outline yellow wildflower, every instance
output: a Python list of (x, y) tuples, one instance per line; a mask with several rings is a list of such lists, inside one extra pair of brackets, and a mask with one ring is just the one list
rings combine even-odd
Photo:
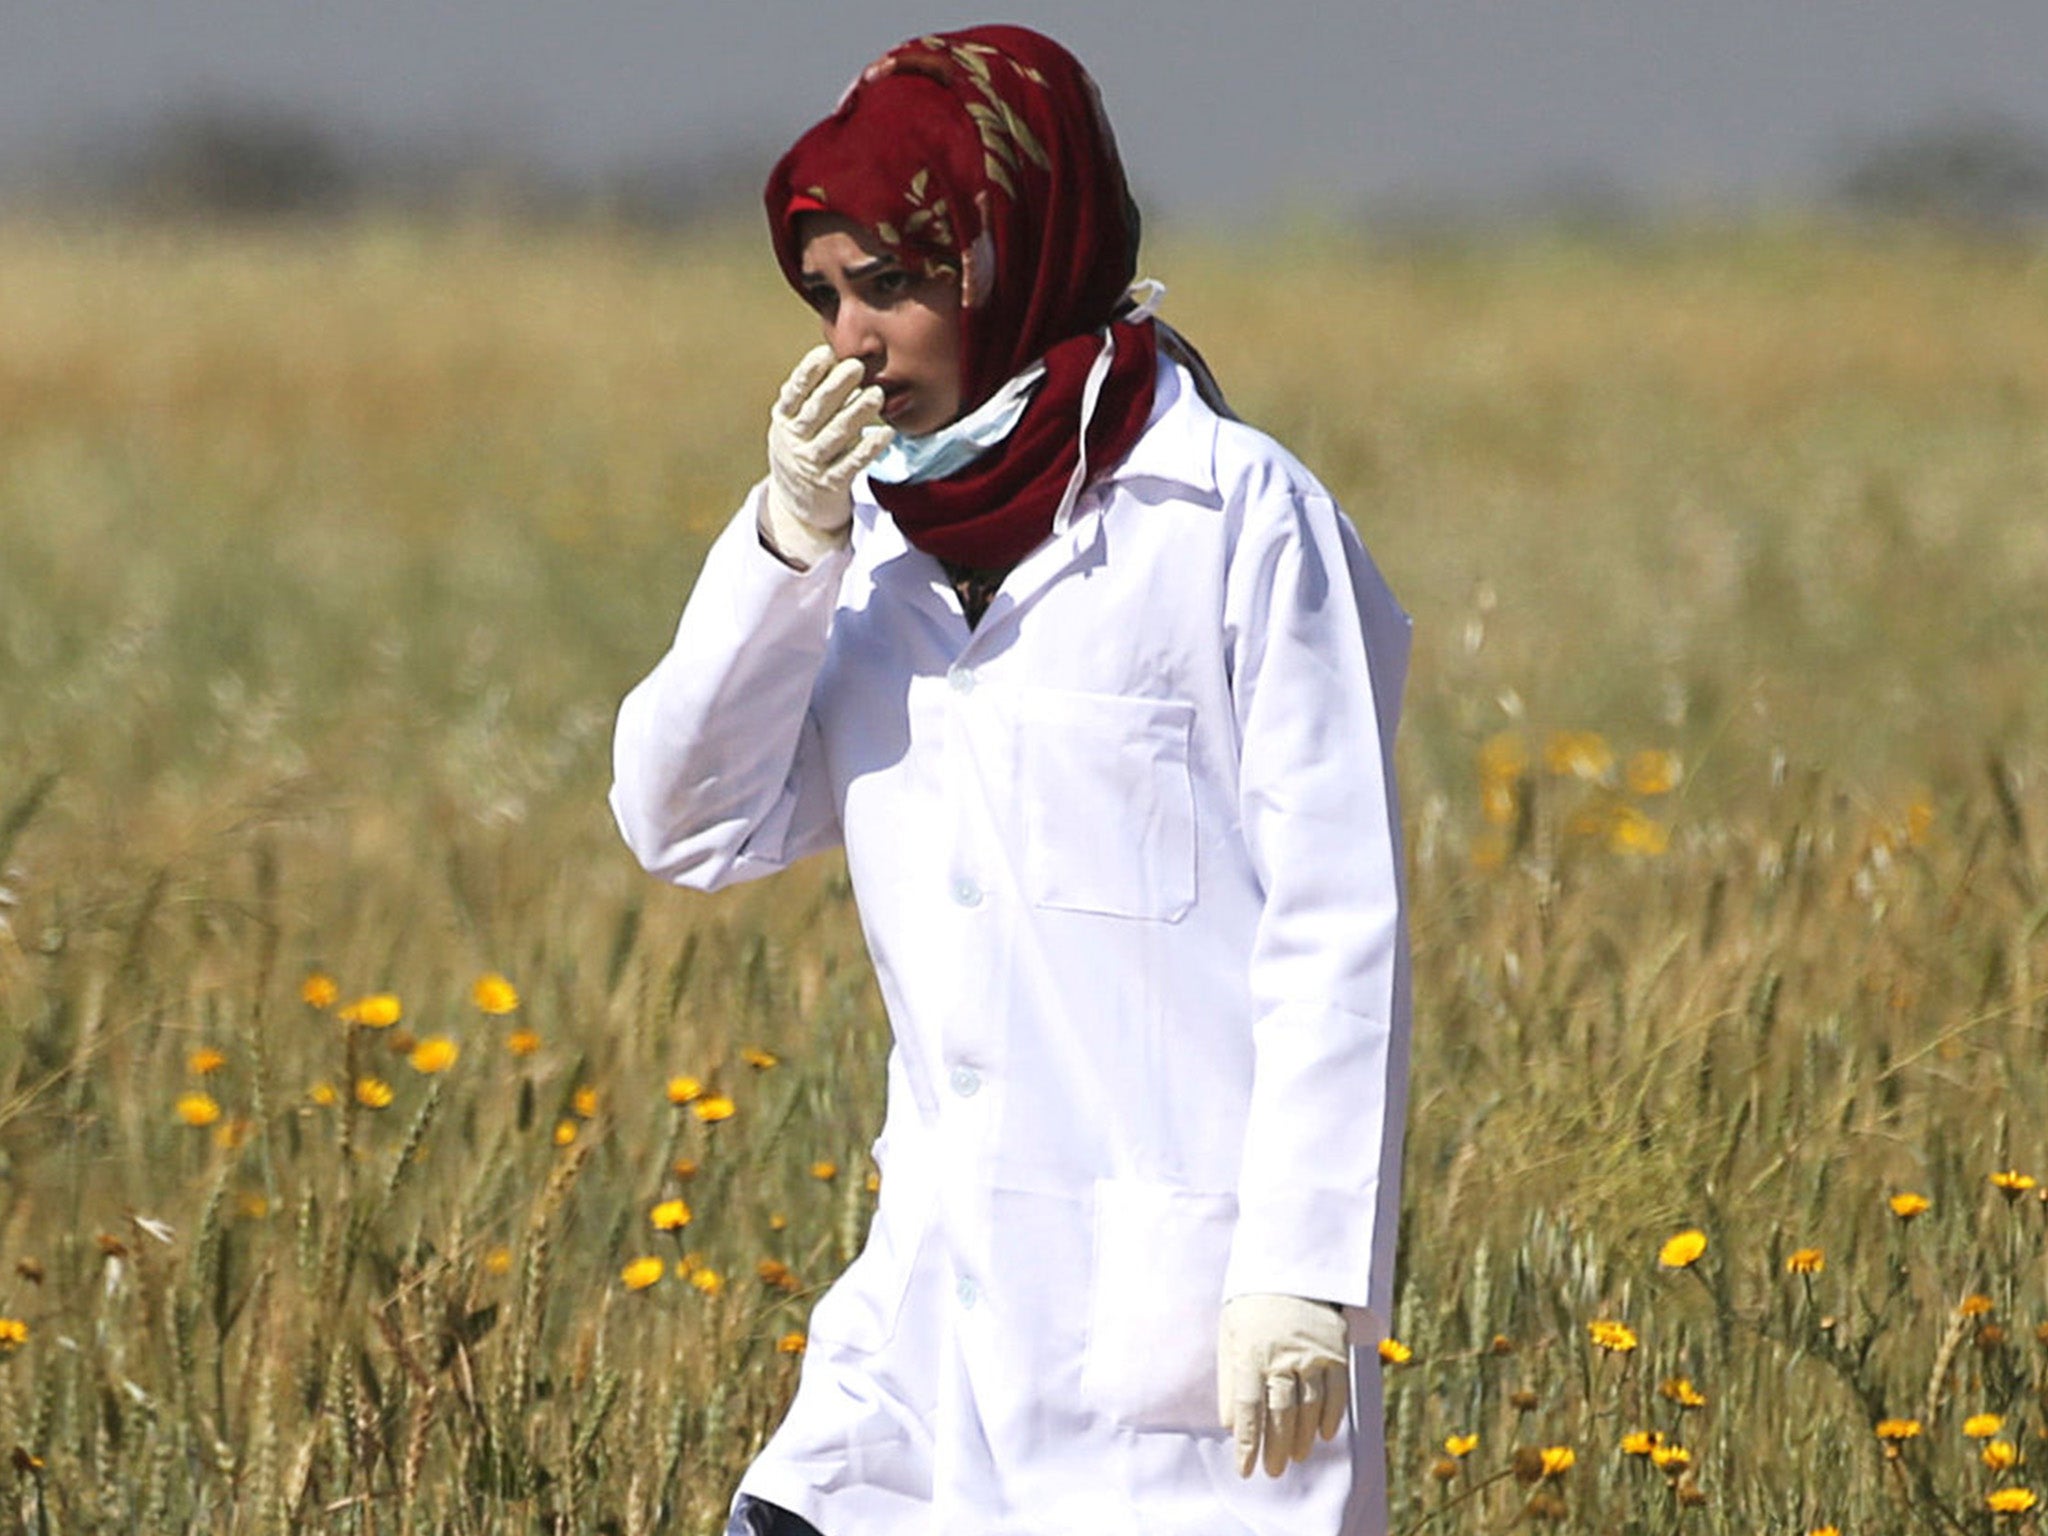
[(1589, 1332), (1592, 1343), (1602, 1349), (1616, 1353), (1625, 1353), (1636, 1348), (1638, 1344), (1637, 1336), (1626, 1324), (1616, 1320), (1597, 1320), (1589, 1324)]
[(1412, 1349), (1392, 1337), (1380, 1340), (1377, 1348), (1380, 1359), (1386, 1363), (1396, 1365), (1404, 1364), (1412, 1359)]
[(799, 1355), (804, 1354), (807, 1342), (805, 1334), (799, 1331), (793, 1331), (782, 1335), (777, 1344), (778, 1353)]
[(1503, 731), (1492, 736), (1482, 744), (1477, 755), (1477, 771), (1482, 782), (1511, 781), (1527, 770), (1529, 763), (1528, 747), (1522, 737), (1514, 731)]
[(394, 1099), (394, 1091), (388, 1082), (376, 1077), (364, 1077), (357, 1081), (354, 1088), (355, 1097), (358, 1103), (369, 1109), (380, 1110), (389, 1106)]
[(1986, 1315), (1994, 1310), (1994, 1303), (1990, 1297), (1979, 1293), (1972, 1293), (1964, 1297), (1958, 1305), (1958, 1315), (1964, 1318), (1972, 1318)]
[(750, 1066), (758, 1070), (767, 1070), (779, 1064), (779, 1057), (770, 1051), (754, 1046), (748, 1046), (741, 1051), (741, 1057)]
[(500, 974), (493, 972), (479, 977), (473, 984), (472, 996), (475, 1006), (483, 1013), (496, 1016), (507, 1015), (517, 1010), (520, 1004), (519, 994), (511, 982)]
[(838, 1165), (830, 1160), (818, 1160), (811, 1165), (811, 1173), (813, 1177), (821, 1181), (829, 1181), (835, 1178), (838, 1171)]
[(1669, 845), (1669, 827), (1627, 805), (1616, 809), (1606, 829), (1608, 845), (1616, 852), (1652, 857), (1665, 853)]
[(555, 1125), (552, 1135), (553, 1143), (559, 1147), (565, 1147), (574, 1142), (578, 1133), (577, 1124), (571, 1119), (563, 1118)]
[(655, 1204), (650, 1214), (650, 1221), (660, 1231), (675, 1231), (688, 1224), (692, 1218), (692, 1212), (682, 1199), (671, 1199)]
[(500, 1245), (489, 1249), (483, 1259), (483, 1266), (486, 1272), (492, 1275), (504, 1275), (512, 1269), (513, 1256), (509, 1246)]
[(237, 1208), (239, 1213), (247, 1219), (260, 1220), (268, 1216), (270, 1209), (270, 1203), (266, 1196), (257, 1191), (242, 1191), (237, 1198)]
[(333, 1006), (338, 997), (338, 986), (333, 977), (323, 972), (316, 971), (308, 974), (302, 982), (300, 989), (301, 1000), (309, 1007), (323, 1010)]
[(787, 1226), (787, 1218), (783, 1213), (775, 1212), (769, 1215), (769, 1225), (772, 1231), (784, 1231)]
[(720, 1094), (700, 1099), (692, 1105), (692, 1111), (701, 1122), (712, 1123), (730, 1119), (737, 1110), (733, 1100), (725, 1095)]
[(1696, 1229), (1689, 1229), (1675, 1234), (1663, 1244), (1659, 1252), (1658, 1263), (1665, 1268), (1680, 1269), (1690, 1267), (1702, 1256), (1709, 1243), (1704, 1233)]
[(0, 1347), (10, 1350), (26, 1343), (29, 1330), (25, 1321), (13, 1318), (0, 1317)]
[(219, 1071), (226, 1063), (227, 1058), (221, 1051), (213, 1047), (207, 1046), (198, 1048), (191, 1053), (187, 1061), (188, 1072), (196, 1076), (207, 1076)]
[(414, 1046), (408, 1057), (410, 1065), (421, 1074), (437, 1074), (452, 1066), (459, 1055), (459, 1045), (446, 1037), (430, 1037)]
[(220, 1119), (222, 1111), (217, 1101), (207, 1094), (195, 1092), (182, 1095), (175, 1102), (174, 1109), (179, 1119), (188, 1126), (202, 1128), (212, 1125)]
[(1931, 1209), (1931, 1203), (1925, 1196), (1912, 1192), (1901, 1192), (1890, 1196), (1888, 1203), (1894, 1215), (1902, 1221), (1909, 1221)]
[(597, 1091), (593, 1086), (578, 1086), (573, 1092), (571, 1098), (571, 1108), (576, 1115), (585, 1119), (593, 1118), (598, 1113), (599, 1099)]
[(1666, 1471), (1683, 1470), (1689, 1467), (1691, 1458), (1688, 1450), (1680, 1444), (1666, 1442), (1653, 1447), (1649, 1453), (1651, 1461), (1659, 1470)]
[(1696, 1387), (1690, 1379), (1685, 1377), (1673, 1377), (1661, 1383), (1658, 1390), (1668, 1400), (1683, 1408), (1697, 1408), (1705, 1406), (1707, 1399)]
[(1662, 1442), (1662, 1435), (1652, 1430), (1638, 1430), (1624, 1435), (1620, 1442), (1620, 1448), (1624, 1455), (1644, 1457), (1649, 1457)]
[(1612, 749), (1603, 737), (1592, 731), (1556, 731), (1546, 741), (1544, 752), (1545, 767), (1552, 775), (1594, 781), (1606, 780), (1614, 769), (1614, 757)]
[(342, 1022), (380, 1029), (396, 1024), (403, 1015), (401, 1000), (393, 993), (377, 993), (359, 998), (342, 1008), (338, 1015)]
[(625, 1265), (621, 1272), (621, 1280), (629, 1290), (640, 1291), (651, 1287), (662, 1279), (668, 1269), (665, 1261), (657, 1257), (648, 1256), (639, 1258)]
[(1825, 1258), (1823, 1250), (1816, 1248), (1800, 1248), (1787, 1257), (1785, 1266), (1788, 1273), (1798, 1275), (1812, 1275), (1821, 1273), (1825, 1267)]
[(1541, 1477), (1552, 1478), (1561, 1476), (1575, 1465), (1575, 1452), (1571, 1447), (1559, 1445), (1540, 1448)]
[(1839, 1527), (1830, 1524), (1813, 1528), (1807, 1536), (1841, 1536)]
[(506, 1047), (511, 1054), (518, 1057), (526, 1057), (534, 1054), (540, 1049), (541, 1039), (537, 1032), (526, 1028), (521, 1028), (508, 1034), (505, 1041)]
[(1519, 811), (1518, 780), (1510, 778), (1505, 780), (1483, 779), (1480, 788), (1481, 814), (1487, 822), (1498, 827), (1511, 825), (1516, 819)]
[(671, 1172), (677, 1177), (683, 1179), (694, 1178), (699, 1171), (699, 1165), (696, 1160), (687, 1158), (680, 1158), (671, 1163)]
[(1968, 1438), (1988, 1440), (1998, 1435), (2003, 1426), (2003, 1419), (1999, 1414), (1986, 1412), (1968, 1416), (1962, 1426), (1962, 1433)]
[(683, 1105), (699, 1098), (703, 1092), (703, 1085), (695, 1076), (681, 1075), (669, 1078), (666, 1088), (667, 1099), (673, 1104)]
[(1875, 1425), (1874, 1432), (1879, 1439), (1891, 1442), (1900, 1442), (1919, 1437), (1923, 1432), (1923, 1427), (1919, 1420), (1907, 1418), (1885, 1418)]
[(764, 1283), (774, 1288), (788, 1292), (794, 1292), (800, 1288), (800, 1282), (787, 1264), (771, 1257), (762, 1259), (757, 1265), (757, 1274)]
[(2035, 1188), (2037, 1181), (2033, 1176), (2011, 1169), (1991, 1173), (1987, 1178), (1993, 1186), (2010, 1199)]
[(1447, 1437), (1443, 1443), (1445, 1452), (1451, 1457), (1463, 1459), (1480, 1445), (1480, 1436), (1476, 1433), (1462, 1435), (1454, 1435)]
[(2009, 1470), (2018, 1463), (2019, 1457), (2017, 1446), (2013, 1442), (2000, 1439), (1994, 1439), (1987, 1442), (1981, 1450), (1981, 1459), (1986, 1467), (1995, 1471)]
[(871, 1170), (867, 1175), (865, 1181), (865, 1190), (871, 1194), (877, 1194), (881, 1186), (880, 1174)]
[(2020, 1487), (2010, 1487), (1996, 1490), (1987, 1495), (1986, 1506), (1995, 1513), (2006, 1514), (2026, 1513), (2034, 1509), (2038, 1502), (2037, 1497), (2031, 1490)]
[(725, 1281), (717, 1270), (700, 1266), (693, 1269), (689, 1276), (690, 1283), (705, 1295), (717, 1295), (722, 1289)]
[(324, 1080), (312, 1084), (307, 1091), (307, 1097), (313, 1104), (323, 1107), (331, 1107), (338, 1102), (339, 1094), (332, 1084)]
[(1681, 763), (1676, 753), (1653, 749), (1645, 749), (1633, 753), (1626, 762), (1625, 777), (1628, 788), (1637, 795), (1656, 796), (1666, 794), (1675, 789), (1681, 778)]

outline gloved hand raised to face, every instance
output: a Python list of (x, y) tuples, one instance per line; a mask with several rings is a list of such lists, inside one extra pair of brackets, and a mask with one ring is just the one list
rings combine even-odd
[(768, 434), (769, 474), (762, 521), (764, 534), (780, 553), (806, 567), (845, 544), (851, 513), (850, 482), (886, 448), (895, 434), (879, 417), (884, 395), (879, 386), (860, 387), (864, 366), (857, 357), (834, 362), (832, 348), (821, 344), (806, 354), (783, 385), (772, 410)]
[(1293, 1460), (1306, 1460), (1319, 1431), (1325, 1440), (1335, 1437), (1349, 1407), (1350, 1369), (1345, 1320), (1340, 1310), (1328, 1303), (1287, 1295), (1259, 1293), (1238, 1296), (1225, 1301), (1219, 1333), (1218, 1409), (1222, 1424), (1233, 1432), (1241, 1478), (1262, 1461), (1267, 1474), (1278, 1477)]

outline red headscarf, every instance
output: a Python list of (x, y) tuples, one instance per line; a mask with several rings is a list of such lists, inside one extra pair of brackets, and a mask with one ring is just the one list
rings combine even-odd
[(764, 199), (778, 257), (787, 280), (801, 292), (800, 214), (828, 210), (860, 222), (911, 271), (957, 275), (961, 285), (960, 360), (963, 414), (1036, 359), (1048, 370), (1019, 424), (1006, 440), (951, 476), (927, 482), (873, 487), (912, 543), (953, 564), (986, 571), (1007, 569), (1046, 537), (1078, 460), (1082, 395), (1106, 326), (1113, 329), (1116, 350), (1086, 435), (1090, 475), (1115, 465), (1134, 444), (1149, 419), (1156, 357), (1154, 326), (1114, 320), (1135, 271), (1140, 222), (1095, 84), (1061, 46), (1026, 28), (1002, 25), (920, 37), (891, 50), (862, 73), (832, 115), (802, 136), (771, 172)]

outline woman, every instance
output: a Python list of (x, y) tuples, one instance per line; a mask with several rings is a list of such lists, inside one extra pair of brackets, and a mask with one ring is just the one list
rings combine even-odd
[(879, 1206), (864, 1250), (814, 1308), (800, 1386), (784, 1423), (741, 1481), (732, 1532), (1365, 1535), (1385, 1526), (1377, 1345), (1388, 1317), (1407, 1050), (1407, 976), (1391, 751), (1408, 641), (1406, 621), (1327, 492), (1271, 440), (1228, 417), (1193, 352), (1131, 299), (1138, 222), (1092, 81), (1056, 43), (1017, 27), (984, 27), (907, 42), (879, 60), (773, 170), (765, 205), (783, 273), (819, 314), (826, 343), (797, 365), (771, 411), (768, 475), (709, 553), (669, 654), (621, 706), (612, 804), (627, 841), (650, 871), (712, 889), (842, 844), (892, 1027)]

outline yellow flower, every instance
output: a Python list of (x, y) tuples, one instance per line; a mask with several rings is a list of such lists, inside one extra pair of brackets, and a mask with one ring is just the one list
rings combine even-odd
[(638, 1291), (645, 1290), (660, 1281), (668, 1268), (664, 1260), (649, 1256), (639, 1258), (625, 1265), (621, 1272), (621, 1279), (629, 1290)]
[(10, 1350), (23, 1344), (27, 1341), (29, 1329), (25, 1321), (12, 1318), (0, 1317), (0, 1346)]
[(700, 1097), (703, 1092), (703, 1085), (695, 1076), (681, 1075), (669, 1078), (666, 1088), (667, 1099), (673, 1104), (680, 1105), (686, 1104)]
[(593, 1087), (585, 1085), (575, 1089), (571, 1097), (571, 1108), (576, 1115), (585, 1119), (593, 1118), (598, 1113), (599, 1101), (597, 1090)]
[(1821, 1273), (1825, 1267), (1824, 1251), (1817, 1248), (1803, 1248), (1794, 1251), (1784, 1262), (1788, 1273), (1798, 1275), (1812, 1275)]
[(459, 1046), (453, 1041), (444, 1037), (431, 1037), (418, 1043), (408, 1055), (409, 1064), (418, 1072), (429, 1075), (439, 1073), (453, 1065), (459, 1054)]
[(1681, 762), (1675, 753), (1653, 749), (1644, 749), (1632, 754), (1627, 761), (1625, 777), (1628, 788), (1639, 796), (1658, 796), (1671, 792), (1681, 780)]
[(675, 1231), (688, 1224), (692, 1218), (692, 1213), (686, 1203), (680, 1199), (671, 1199), (656, 1204), (651, 1210), (650, 1221), (660, 1231)]
[(339, 1096), (334, 1086), (327, 1081), (319, 1081), (310, 1086), (307, 1092), (308, 1099), (317, 1106), (330, 1107), (337, 1103)]
[(573, 1120), (565, 1118), (558, 1121), (553, 1130), (552, 1137), (554, 1144), (559, 1147), (565, 1147), (574, 1142), (578, 1133), (577, 1125)]
[(1545, 767), (1552, 775), (1594, 781), (1605, 780), (1613, 772), (1614, 756), (1611, 748), (1599, 733), (1587, 731), (1559, 731), (1551, 733), (1544, 748)]
[(486, 1272), (493, 1275), (504, 1275), (512, 1269), (513, 1257), (510, 1247), (499, 1245), (489, 1250), (484, 1256), (483, 1265)]
[(1662, 823), (1628, 806), (1616, 809), (1606, 830), (1609, 847), (1618, 852), (1653, 857), (1666, 853), (1669, 845), (1669, 828)]
[(1396, 1365), (1404, 1364), (1412, 1359), (1412, 1349), (1393, 1338), (1385, 1338), (1378, 1343), (1378, 1353), (1381, 1360), (1386, 1363)]
[(2017, 1446), (2012, 1442), (2000, 1439), (1995, 1439), (1988, 1442), (1981, 1451), (1981, 1459), (1986, 1467), (1995, 1471), (2009, 1470), (2018, 1463), (2019, 1457)]
[(263, 1194), (253, 1191), (244, 1191), (237, 1196), (237, 1207), (240, 1214), (248, 1219), (259, 1220), (268, 1216), (270, 1209), (269, 1200)]
[(1482, 782), (1512, 781), (1527, 770), (1529, 763), (1528, 747), (1522, 737), (1514, 731), (1504, 731), (1494, 735), (1482, 744), (1477, 755), (1477, 771)]
[(1842, 1536), (1837, 1526), (1830, 1524), (1814, 1528), (1809, 1532), (1807, 1536)]
[(1636, 1348), (1638, 1344), (1637, 1335), (1625, 1324), (1616, 1320), (1597, 1320), (1589, 1324), (1589, 1332), (1592, 1343), (1602, 1349), (1616, 1353), (1625, 1353)]
[(768, 1217), (770, 1229), (778, 1232), (787, 1229), (787, 1219), (785, 1215), (779, 1212), (774, 1212)]
[(881, 1186), (880, 1174), (871, 1170), (865, 1177), (865, 1190), (871, 1194), (877, 1194)]
[(1968, 1438), (1988, 1440), (1998, 1435), (2003, 1426), (2002, 1416), (1988, 1412), (1973, 1415), (1967, 1418), (1962, 1425), (1962, 1432)]
[(226, 1063), (227, 1057), (217, 1049), (209, 1046), (198, 1048), (191, 1053), (187, 1061), (188, 1071), (197, 1076), (207, 1076), (219, 1071)]
[(1986, 1496), (1987, 1507), (1995, 1513), (2006, 1514), (2026, 1513), (2034, 1509), (2038, 1501), (2036, 1495), (2029, 1489), (2018, 1487), (1997, 1489)]
[(1665, 1268), (1680, 1269), (1689, 1267), (1702, 1256), (1709, 1243), (1704, 1233), (1696, 1229), (1689, 1229), (1675, 1234), (1661, 1246), (1658, 1263)]
[(671, 1172), (677, 1177), (683, 1179), (694, 1178), (699, 1171), (699, 1164), (695, 1159), (680, 1158), (671, 1163)]
[(2032, 1176), (2013, 1169), (1992, 1172), (1988, 1177), (1991, 1184), (2010, 1199), (2035, 1188), (2037, 1180)]
[(1683, 1470), (1690, 1466), (1690, 1452), (1680, 1444), (1666, 1442), (1655, 1445), (1649, 1452), (1650, 1459), (1659, 1470)]
[(1659, 1391), (1662, 1396), (1683, 1408), (1697, 1408), (1705, 1406), (1707, 1399), (1696, 1387), (1690, 1379), (1685, 1377), (1673, 1377), (1660, 1384)]
[(174, 1109), (179, 1119), (188, 1126), (200, 1128), (212, 1125), (220, 1119), (222, 1111), (217, 1101), (207, 1094), (195, 1092), (182, 1095), (175, 1102)]
[(799, 1331), (793, 1331), (782, 1335), (777, 1344), (778, 1353), (800, 1355), (804, 1353), (807, 1343), (805, 1334)]
[(1552, 1478), (1561, 1476), (1575, 1465), (1575, 1452), (1571, 1447), (1559, 1445), (1540, 1448), (1541, 1477)]
[(521, 1028), (508, 1034), (505, 1041), (506, 1047), (511, 1054), (518, 1057), (526, 1057), (535, 1054), (541, 1046), (540, 1036), (531, 1029)]
[(1980, 1293), (1972, 1293), (1964, 1297), (1958, 1305), (1958, 1315), (1964, 1318), (1972, 1318), (1986, 1315), (1995, 1309), (1991, 1298)]
[(700, 1266), (693, 1268), (689, 1276), (690, 1283), (705, 1295), (717, 1295), (725, 1285), (722, 1275), (714, 1269)]
[(357, 1080), (354, 1089), (355, 1097), (358, 1103), (372, 1110), (380, 1110), (389, 1106), (393, 1101), (394, 1093), (389, 1083), (377, 1077), (365, 1077)]
[(1924, 1430), (1920, 1421), (1908, 1418), (1888, 1418), (1879, 1421), (1873, 1429), (1879, 1439), (1891, 1442), (1899, 1442), (1919, 1437)]
[(483, 1013), (496, 1016), (506, 1015), (516, 1011), (520, 1004), (519, 994), (511, 982), (499, 973), (491, 972), (480, 977), (473, 983), (472, 996), (475, 1006)]
[(1888, 1204), (1894, 1215), (1902, 1221), (1910, 1221), (1931, 1208), (1931, 1203), (1925, 1196), (1912, 1192), (1899, 1192), (1889, 1198)]
[(700, 1121), (707, 1123), (722, 1121), (732, 1117), (736, 1109), (733, 1099), (721, 1094), (701, 1099), (692, 1105), (692, 1111)]
[(741, 1057), (748, 1065), (758, 1070), (767, 1070), (779, 1064), (779, 1057), (767, 1050), (752, 1045), (741, 1050)]
[(1662, 1442), (1662, 1437), (1657, 1431), (1635, 1431), (1624, 1435), (1620, 1443), (1620, 1448), (1624, 1455), (1649, 1457)]
[(359, 998), (341, 1009), (338, 1016), (343, 1022), (381, 1029), (397, 1023), (403, 1015), (401, 1000), (393, 993), (377, 993)]
[(1476, 1449), (1480, 1443), (1480, 1436), (1476, 1433), (1462, 1435), (1454, 1435), (1447, 1437), (1443, 1443), (1445, 1452), (1452, 1457), (1462, 1459)]
[(766, 1285), (788, 1292), (794, 1292), (800, 1288), (800, 1283), (788, 1265), (771, 1257), (762, 1259), (757, 1265), (757, 1275)]
[(1510, 825), (1516, 820), (1519, 808), (1518, 779), (1483, 780), (1480, 787), (1481, 816), (1491, 825), (1501, 827)]
[(323, 1010), (333, 1006), (338, 997), (338, 985), (332, 976), (316, 971), (308, 974), (302, 982), (300, 989), (301, 1000), (309, 1007)]
[(830, 1160), (820, 1160), (813, 1163), (810, 1170), (813, 1177), (821, 1181), (829, 1181), (835, 1178), (838, 1171), (838, 1165)]

